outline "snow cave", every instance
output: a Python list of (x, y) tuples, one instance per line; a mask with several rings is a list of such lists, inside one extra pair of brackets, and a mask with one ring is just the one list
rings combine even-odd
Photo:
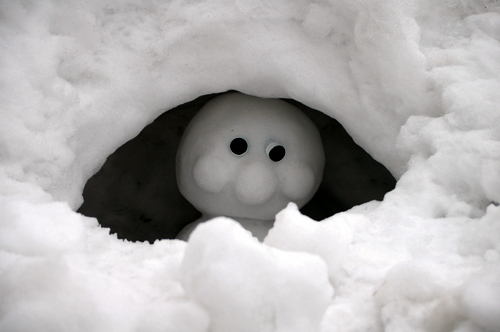
[[(96, 1), (21, 0), (0, 2), (0, 331), (288, 331), (354, 332), (367, 331), (495, 332), (500, 330), (500, 5), (497, 0), (313, 0), (276, 1), (224, 0), (114, 0)], [(207, 101), (231, 90), (262, 98), (278, 99), (300, 108), (315, 124), (321, 134), (326, 156), (324, 179), (311, 203), (300, 210), (291, 203), (276, 215), (274, 225), (261, 243), (231, 218), (217, 217), (198, 226), (187, 241), (173, 239), (185, 221), (198, 218), (198, 212), (175, 192), (175, 167), (170, 163), (186, 124)]]

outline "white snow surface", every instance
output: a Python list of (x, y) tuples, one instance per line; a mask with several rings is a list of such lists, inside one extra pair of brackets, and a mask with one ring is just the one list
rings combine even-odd
[[(275, 331), (500, 331), (500, 66), (500, 3), (495, 0), (339, 0), (335, 1), (265, 0), (161, 1), (157, 0), (0, 1), (0, 331)], [(292, 98), (338, 119), (357, 143), (398, 177), (398, 186), (381, 201), (367, 203), (317, 223), (300, 214), (293, 204), (281, 212), (265, 243), (259, 243), (230, 219), (217, 219), (197, 228), (189, 242), (165, 239), (152, 244), (120, 241), (94, 219), (73, 212), (81, 205), (83, 185), (113, 152), (164, 111), (202, 95), (231, 89), (262, 97)]]

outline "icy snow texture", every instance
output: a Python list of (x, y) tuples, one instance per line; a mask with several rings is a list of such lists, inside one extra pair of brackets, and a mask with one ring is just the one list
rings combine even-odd
[[(264, 329), (282, 328), (280, 318), (303, 310), (303, 321), (297, 316), (289, 330), (318, 325), (322, 331), (498, 331), (500, 262), (500, 9), (497, 1), (439, 0), (301, 1), (41, 1), (0, 1), (0, 184), (0, 331), (214, 331), (235, 324), (227, 315), (243, 315)], [(262, 97), (290, 97), (338, 119), (357, 142), (399, 178), (398, 186), (380, 202), (370, 202), (317, 224), (300, 215), (292, 205), (279, 215), (276, 227), (264, 244), (253, 243), (231, 222), (209, 223), (195, 233), (198, 242), (158, 241), (153, 245), (120, 241), (98, 226), (97, 221), (76, 214), (84, 183), (116, 148), (133, 137), (163, 111), (201, 95), (233, 89)], [(254, 275), (245, 283), (230, 267), (239, 268), (239, 255), (274, 281)], [(335, 295), (323, 304), (331, 288), (322, 281), (320, 257)], [(255, 294), (268, 294), (265, 298), (242, 297), (248, 292), (251, 286)], [(246, 313), (229, 306), (242, 298)], [(322, 295), (296, 294), (310, 286)], [(211, 277), (226, 278), (210, 289)], [(219, 246), (212, 252), (205, 245), (209, 239)], [(233, 231), (239, 234), (234, 242), (224, 235)], [(288, 278), (296, 287), (277, 283)], [(235, 284), (244, 285), (230, 293), (229, 286)], [(234, 246), (234, 256), (222, 249)]]

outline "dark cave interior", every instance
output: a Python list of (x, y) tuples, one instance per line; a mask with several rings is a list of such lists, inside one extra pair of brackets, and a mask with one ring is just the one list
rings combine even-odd
[[(159, 239), (173, 239), (184, 226), (200, 217), (200, 213), (181, 195), (177, 187), (175, 172), (175, 159), (177, 148), (183, 133), (190, 120), (205, 103), (221, 94), (211, 94), (203, 96), (165, 112), (141, 131), (139, 135), (124, 144), (108, 157), (101, 169), (88, 180), (83, 192), (84, 202), (78, 211), (84, 215), (97, 218), (102, 227), (107, 227), (121, 239), (132, 241), (147, 241), (151, 243)], [(323, 143), (326, 159), (323, 180), (314, 197), (301, 209), (302, 213), (318, 221), (366, 202), (383, 199), (384, 195), (395, 187), (396, 181), (389, 171), (355, 143), (338, 121), (316, 110), (310, 108), (294, 100), (283, 99), (302, 110), (318, 127)]]

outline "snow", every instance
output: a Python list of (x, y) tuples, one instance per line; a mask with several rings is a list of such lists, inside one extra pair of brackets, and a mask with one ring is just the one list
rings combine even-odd
[(498, 278), (498, 270), (480, 275), (468, 285), (464, 291), (462, 299), (469, 317), (482, 328), (493, 331), (500, 326), (500, 305), (498, 299), (500, 296), (500, 282)]
[[(238, 93), (229, 93), (213, 99), (202, 108), (190, 122), (181, 139), (176, 157), (176, 174), (178, 187), (182, 195), (203, 215), (198, 222), (221, 216), (233, 218), (260, 240), (266, 236), (277, 213), (291, 201), (302, 207), (312, 198), (321, 183), (325, 162), (325, 158), (320, 133), (312, 121), (297, 108), (281, 100), (258, 98)], [(283, 155), (273, 158), (270, 152), (277, 147), (282, 148)], [(183, 231), (179, 234), (178, 239), (187, 239), (189, 233)], [(191, 223), (186, 229), (194, 228)]]
[(327, 266), (318, 256), (305, 253), (293, 253), (261, 245), (257, 239), (233, 220), (221, 217), (214, 219), (211, 223), (198, 226), (189, 240), (182, 266), (182, 278), (187, 294), (205, 307), (213, 320), (211, 326), (211, 331), (313, 331), (318, 330), (323, 315), (327, 307), (332, 294), (332, 288), (328, 281)]
[[(0, 331), (214, 331), (221, 330), (422, 331), (498, 331), (500, 263), (500, 47), (500, 4), (494, 0), (466, 1), (243, 1), (41, 1), (4, 1), (0, 3), (0, 184)], [(164, 240), (149, 244), (119, 240), (94, 220), (73, 212), (81, 205), (83, 186), (114, 150), (133, 137), (164, 111), (207, 93), (221, 92), (232, 89), (261, 97), (292, 98), (338, 119), (357, 143), (398, 177), (397, 187), (380, 202), (369, 202), (315, 224), (291, 205), (280, 213), (275, 227), (263, 244), (253, 239), (233, 221), (218, 219), (195, 230), (192, 241)]]

